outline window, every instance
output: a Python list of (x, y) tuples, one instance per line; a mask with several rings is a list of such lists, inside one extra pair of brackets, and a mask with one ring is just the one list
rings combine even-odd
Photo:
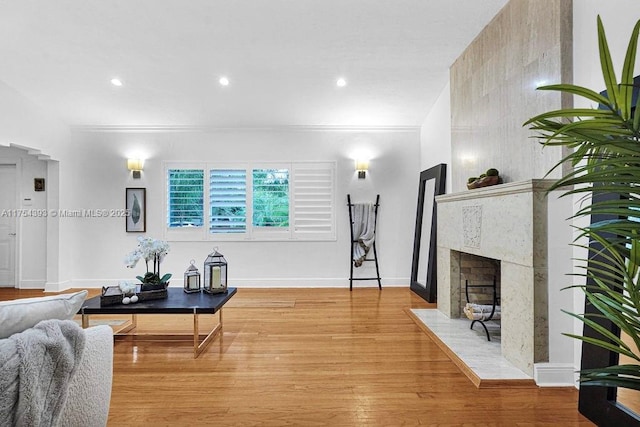
[(289, 227), (289, 171), (286, 169), (253, 169), (252, 173), (253, 181), (253, 216), (252, 225), (255, 227)]
[(167, 192), (168, 198), (168, 217), (167, 222), (169, 228), (182, 227), (201, 227), (203, 224), (203, 196), (204, 174), (203, 170), (193, 169), (168, 169), (168, 188)]
[(165, 166), (167, 181), (167, 219), (166, 238), (176, 240), (335, 240), (335, 162), (295, 162), (290, 163), (243, 165), (192, 165), (169, 164)]
[(209, 199), (210, 212), (209, 221), (209, 231), (214, 234), (219, 233), (244, 233), (246, 229), (246, 171), (243, 169), (210, 169)]

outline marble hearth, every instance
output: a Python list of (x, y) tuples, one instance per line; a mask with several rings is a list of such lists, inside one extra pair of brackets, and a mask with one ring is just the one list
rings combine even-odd
[(466, 253), (499, 260), (501, 281), (501, 356), (528, 375), (533, 375), (534, 363), (548, 362), (549, 358), (548, 332), (547, 213), (547, 198), (544, 194), (553, 181), (549, 180), (529, 180), (522, 182), (510, 183), (436, 197), (437, 205), (437, 262), (438, 310), (449, 318), (461, 318), (461, 292), (460, 253)]

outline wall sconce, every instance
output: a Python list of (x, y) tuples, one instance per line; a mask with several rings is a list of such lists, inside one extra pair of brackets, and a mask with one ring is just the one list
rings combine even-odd
[(141, 176), (141, 172), (143, 169), (143, 161), (140, 159), (128, 159), (127, 162), (127, 166), (129, 170), (133, 172), (133, 178), (138, 180)]
[(366, 173), (368, 169), (369, 165), (369, 161), (360, 159), (356, 161), (356, 166), (355, 168), (358, 173), (358, 179), (365, 179), (366, 177)]

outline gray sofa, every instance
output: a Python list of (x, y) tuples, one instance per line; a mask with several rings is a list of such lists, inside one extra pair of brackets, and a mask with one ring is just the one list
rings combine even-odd
[(82, 427), (105, 426), (108, 418), (112, 385), (113, 363), (113, 332), (110, 326), (102, 325), (83, 329), (73, 320), (88, 292), (81, 292), (0, 302), (0, 427), (42, 425), (40, 426)]
[(58, 425), (66, 427), (81, 426), (105, 426), (108, 418), (112, 384), (113, 348), (113, 332), (110, 326), (103, 325), (85, 329), (86, 341), (83, 358), (74, 377), (71, 381), (66, 402), (63, 408)]

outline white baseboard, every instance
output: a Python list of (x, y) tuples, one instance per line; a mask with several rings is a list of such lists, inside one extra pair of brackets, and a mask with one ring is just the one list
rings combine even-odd
[(567, 363), (536, 363), (534, 366), (534, 380), (539, 387), (576, 387), (576, 373), (577, 369), (573, 364)]
[(21, 280), (19, 283), (19, 289), (45, 289), (46, 281), (44, 280)]
[(60, 292), (68, 289), (72, 287), (71, 284), (73, 283), (70, 281), (64, 281), (60, 282), (46, 282), (44, 285), (44, 292)]
[[(329, 278), (325, 279), (309, 278), (282, 278), (260, 279), (234, 279), (228, 283), (232, 287), (259, 288), (349, 288), (349, 278)], [(72, 288), (101, 288), (104, 286), (117, 286), (120, 281), (129, 281), (134, 282), (137, 280), (133, 277), (122, 279), (106, 279), (102, 280), (92, 279), (74, 279), (68, 283), (65, 289)], [(409, 278), (386, 278), (382, 280), (382, 287), (409, 287)], [(353, 285), (353, 289), (362, 288), (378, 287), (376, 280), (360, 281), (354, 280)], [(177, 280), (171, 280), (171, 287), (182, 287), (182, 276)]]

